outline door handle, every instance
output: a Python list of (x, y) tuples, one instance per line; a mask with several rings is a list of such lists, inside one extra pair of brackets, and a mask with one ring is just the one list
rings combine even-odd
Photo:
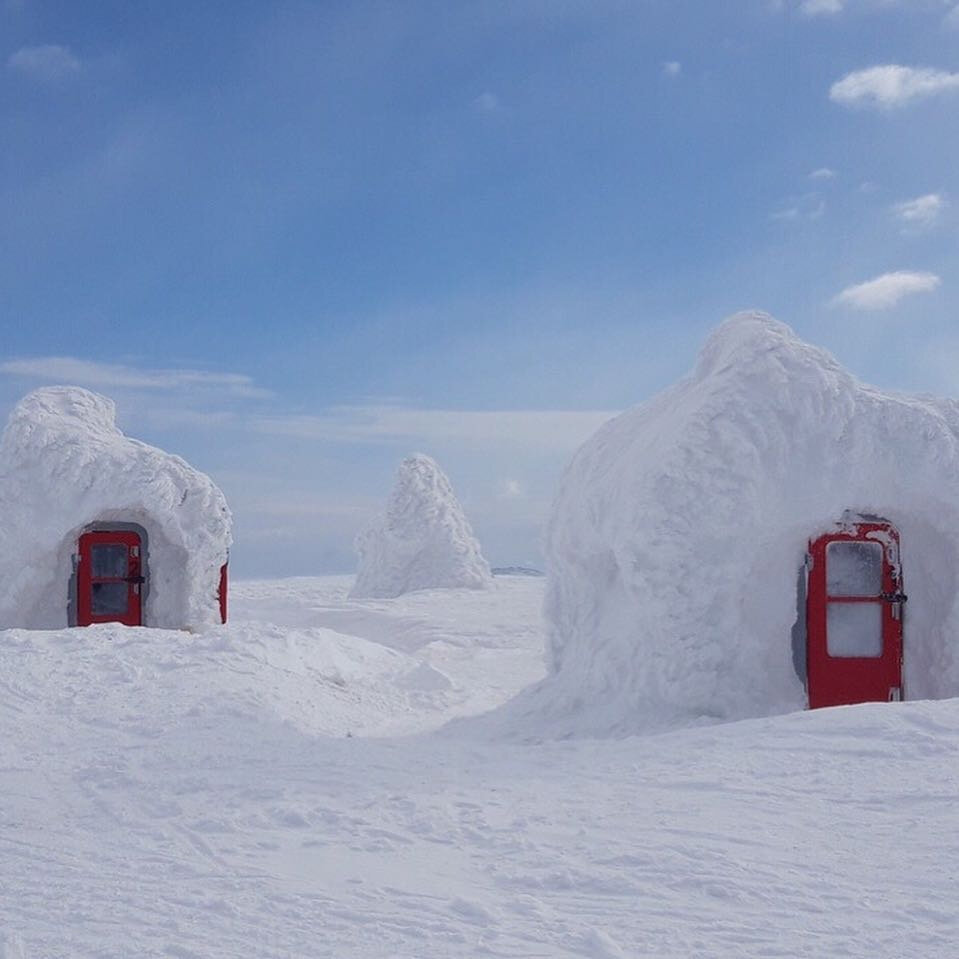
[(145, 577), (141, 576), (129, 576), (125, 578), (125, 582), (137, 585), (142, 585), (145, 581)]

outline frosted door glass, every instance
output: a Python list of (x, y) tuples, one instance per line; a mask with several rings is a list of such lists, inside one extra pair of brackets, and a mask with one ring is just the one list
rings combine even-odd
[(830, 596), (877, 596), (881, 593), (882, 577), (882, 545), (874, 542), (839, 542), (829, 543), (827, 547), (827, 591)]
[(92, 577), (99, 578), (127, 577), (128, 549), (126, 545), (98, 545), (92, 545), (91, 552)]
[(868, 602), (864, 603), (827, 603), (827, 652), (829, 656), (849, 658), (863, 657), (874, 658), (880, 657), (882, 653), (882, 604)]
[(100, 582), (92, 584), (92, 590), (91, 611), (94, 616), (122, 614), (127, 613), (128, 605), (129, 589), (125, 582)]

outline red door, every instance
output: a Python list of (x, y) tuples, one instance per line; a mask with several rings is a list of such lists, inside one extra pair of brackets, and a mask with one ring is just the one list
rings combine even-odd
[(84, 626), (95, 623), (116, 622), (132, 626), (142, 625), (142, 545), (140, 535), (131, 531), (92, 531), (81, 535), (78, 548), (79, 560), (77, 570), (77, 625)]
[(221, 567), (218, 594), (219, 609), (222, 623), (225, 624), (227, 620), (228, 588), (228, 563), (224, 563)]
[(902, 699), (902, 609), (906, 598), (902, 593), (898, 532), (886, 522), (859, 522), (823, 536), (810, 543), (811, 568), (809, 572), (807, 607), (807, 682), (810, 708), (866, 702)]

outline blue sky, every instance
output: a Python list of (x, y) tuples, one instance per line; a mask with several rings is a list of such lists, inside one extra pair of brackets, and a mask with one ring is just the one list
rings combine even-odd
[(49, 382), (78, 382), (115, 398), (125, 431), (184, 455), (221, 483), (237, 514), (234, 568), (240, 576), (349, 570), (352, 535), (386, 497), (398, 459), (414, 450), (431, 453), (445, 466), (493, 563), (539, 562), (540, 531), (563, 466), (577, 445), (611, 413), (643, 400), (688, 370), (708, 329), (739, 308), (766, 308), (867, 379), (885, 387), (959, 394), (959, 340), (954, 305), (959, 179), (959, 6), (955, 0), (690, 0), (453, 2), (59, 2), (0, 0), (0, 414), (28, 389)]

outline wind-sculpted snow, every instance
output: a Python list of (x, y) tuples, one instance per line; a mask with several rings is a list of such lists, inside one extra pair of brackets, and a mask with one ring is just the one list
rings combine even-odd
[(832, 528), (847, 510), (883, 516), (900, 528), (907, 602), (905, 628), (905, 688), (908, 698), (939, 698), (959, 695), (959, 562), (959, 411), (953, 401), (888, 394), (858, 382), (827, 353), (800, 341), (789, 328), (763, 314), (742, 314), (723, 323), (706, 343), (694, 373), (665, 392), (610, 421), (579, 450), (565, 475), (548, 530), (549, 585), (547, 599), (551, 676), (514, 707), (528, 733), (533, 715), (545, 720), (547, 734), (603, 734), (777, 713), (805, 706), (804, 688), (793, 664), (790, 634), (797, 617), (797, 577), (810, 536)]
[(220, 566), (226, 561), (231, 539), (231, 515), (222, 493), (207, 476), (190, 467), (184, 460), (125, 436), (116, 426), (113, 401), (79, 388), (50, 387), (29, 394), (13, 409), (0, 444), (0, 627), (53, 628), (66, 625), (68, 590), (76, 541), (83, 528), (95, 522), (131, 522), (141, 525), (148, 534), (150, 574), (145, 620), (151, 626), (193, 628), (219, 621), (217, 593)]
[[(541, 578), (502, 577), (489, 590), (424, 590), (392, 601), (346, 601), (347, 578), (237, 584), (235, 622), (193, 634), (103, 625), (81, 630), (0, 632), (0, 958), (5, 959), (168, 957), (215, 959), (477, 959), (556, 959), (828, 957), (954, 959), (956, 936), (958, 702), (872, 704), (622, 740), (573, 740), (529, 745), (429, 732), (445, 719), (501, 702), (539, 670)], [(284, 626), (246, 620), (245, 615), (286, 617)], [(447, 674), (451, 684), (440, 690), (430, 669)]]
[(357, 537), (356, 548), (360, 558), (356, 582), (351, 595), (357, 598), (391, 598), (418, 589), (460, 587), (486, 589), (493, 583), (489, 565), (482, 555), (479, 544), (445, 474), (431, 457), (419, 454), (406, 459), (401, 465), (384, 515), (376, 518), (366, 530)]

